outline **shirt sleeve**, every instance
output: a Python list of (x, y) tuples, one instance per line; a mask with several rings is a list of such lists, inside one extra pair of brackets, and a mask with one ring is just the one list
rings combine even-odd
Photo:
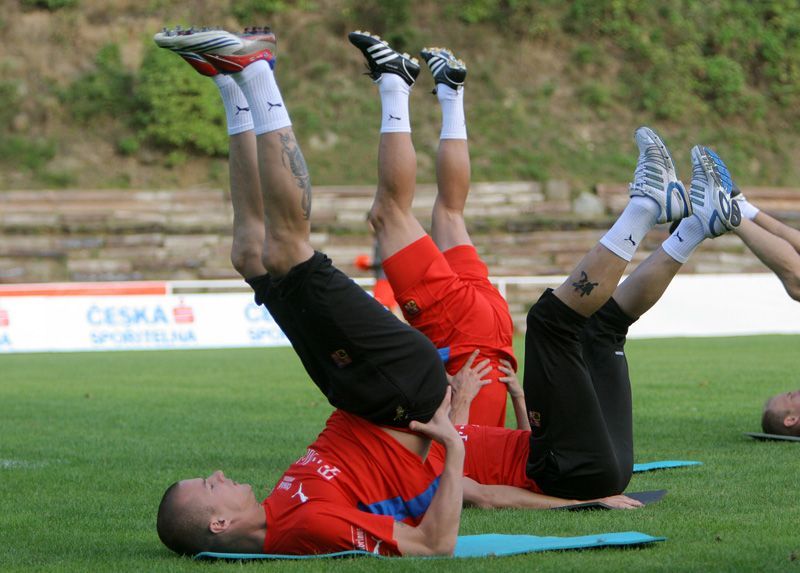
[(393, 536), (394, 522), (393, 517), (366, 513), (355, 508), (327, 502), (307, 502), (295, 512), (291, 525), (272, 532), (268, 523), (264, 552), (278, 554), (311, 555), (356, 550), (387, 556), (401, 555)]

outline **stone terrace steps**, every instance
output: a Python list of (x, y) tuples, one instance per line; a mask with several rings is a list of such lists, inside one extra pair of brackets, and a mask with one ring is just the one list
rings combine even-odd
[[(222, 189), (197, 189), (193, 190), (14, 191), (0, 192), (0, 283), (167, 279), (201, 279), (238, 278), (229, 261), (232, 212), (228, 195)], [(577, 213), (566, 183), (520, 182), (474, 184), (467, 209), (467, 221), (478, 249), (493, 275), (565, 275), (598, 240), (628, 199), (626, 184), (601, 184), (588, 199), (595, 215)], [(315, 187), (313, 200), (312, 243), (327, 252), (344, 271), (354, 276), (366, 275), (353, 266), (356, 255), (372, 253), (372, 240), (364, 220), (374, 192), (373, 186)], [(765, 269), (734, 235), (705, 242), (683, 272), (761, 272)], [(795, 225), (800, 221), (800, 190), (762, 187), (742, 190), (760, 207)], [(527, 306), (537, 298), (542, 287), (510, 287), (508, 295), (516, 322), (522, 323)], [(424, 184), (418, 188), (414, 211), (427, 226), (436, 188)], [(667, 226), (661, 226), (646, 238), (636, 260), (642, 260), (666, 238)]]

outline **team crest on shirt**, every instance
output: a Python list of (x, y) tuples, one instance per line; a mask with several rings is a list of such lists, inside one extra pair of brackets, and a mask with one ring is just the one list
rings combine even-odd
[(395, 412), (394, 421), (396, 422), (400, 422), (408, 418), (408, 414), (406, 410), (406, 409), (399, 405), (398, 405)]
[(346, 350), (342, 349), (338, 349), (331, 354), (331, 358), (336, 366), (339, 368), (344, 368), (352, 363), (352, 359), (349, 355)]
[(529, 420), (531, 427), (535, 427), (537, 428), (541, 427), (541, 416), (540, 412), (530, 410), (528, 413)]
[(410, 299), (403, 304), (403, 308), (405, 313), (412, 316), (418, 314), (421, 310), (414, 299)]

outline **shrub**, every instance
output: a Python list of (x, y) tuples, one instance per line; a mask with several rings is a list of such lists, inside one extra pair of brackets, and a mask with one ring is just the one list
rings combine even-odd
[(78, 5), (78, 0), (22, 0), (22, 6), (25, 7), (39, 9), (46, 9), (52, 11), (58, 10), (62, 8), (70, 8)]
[(75, 118), (83, 122), (87, 122), (100, 115), (110, 115), (122, 117), (130, 113), (133, 104), (132, 95), (133, 76), (125, 70), (122, 64), (119, 46), (115, 44), (108, 44), (99, 50), (96, 56), (94, 69), (81, 76), (62, 93), (62, 99), (69, 108)]
[(0, 80), (0, 128), (6, 128), (16, 114), (19, 106), (19, 90), (16, 82), (5, 80)]
[(136, 113), (133, 121), (139, 132), (140, 136), (157, 146), (171, 150), (196, 151), (208, 155), (223, 155), (227, 153), (228, 142), (224, 112), (217, 89), (211, 81), (193, 71), (182, 59), (163, 49), (148, 44), (135, 91)]
[(0, 136), (0, 162), (15, 166), (21, 166), (35, 173), (41, 171), (50, 160), (54, 158), (56, 151), (56, 145), (54, 141), (46, 139), (30, 139), (20, 136)]
[(739, 64), (726, 56), (718, 55), (705, 59), (704, 80), (698, 84), (700, 93), (712, 102), (717, 111), (726, 115), (736, 114), (743, 110), (745, 81), (744, 72)]

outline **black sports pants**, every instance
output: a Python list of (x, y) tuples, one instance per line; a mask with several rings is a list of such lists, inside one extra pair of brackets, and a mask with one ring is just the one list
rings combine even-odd
[(525, 364), (524, 389), (532, 430), (526, 473), (549, 495), (574, 499), (589, 499), (619, 494), (626, 488), (632, 474), (633, 454), (631, 394), (627, 361), (624, 352), (627, 330), (634, 320), (626, 316), (612, 298), (588, 320), (560, 301), (549, 288), (529, 311), (525, 344)]
[(292, 344), (309, 375), (333, 406), (362, 417), (376, 424), (405, 428), (411, 420), (427, 422), (441, 403), (447, 387), (445, 370), (436, 348), (423, 334), (403, 323), (332, 264), (329, 258), (317, 251), (310, 259), (294, 267), (284, 277), (276, 278), (264, 275), (247, 281), (254, 290), (256, 303), (265, 305)]

